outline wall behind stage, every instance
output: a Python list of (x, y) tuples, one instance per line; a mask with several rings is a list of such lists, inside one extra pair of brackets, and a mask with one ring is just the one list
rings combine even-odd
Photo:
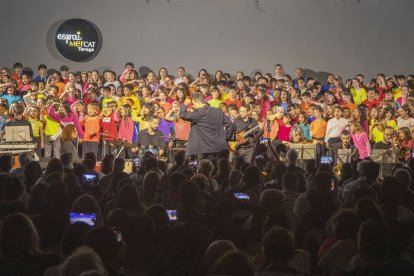
[[(414, 33), (414, 0), (260, 0), (257, 6), (255, 0), (148, 0), (121, 0), (111, 1), (89, 0), (1, 0), (0, 5), (0, 66), (11, 67), (14, 61), (19, 61), (36, 72), (38, 64), (45, 63), (51, 68), (56, 68), (63, 64), (68, 64), (71, 70), (112, 69), (120, 73), (126, 61), (132, 61), (138, 66), (149, 67), (156, 71), (164, 65), (175, 75), (177, 66), (184, 65), (189, 73), (196, 74), (202, 66), (210, 71), (221, 69), (234, 75), (236, 70), (252, 73), (257, 70), (273, 73), (275, 63), (282, 63), (286, 72), (292, 74), (295, 67), (303, 67), (309, 70), (308, 75), (324, 72), (332, 72), (346, 78), (361, 72), (370, 78), (379, 72), (398, 74), (414, 73), (414, 57), (413, 53)], [(103, 37), (103, 46), (98, 56), (89, 63), (73, 63), (52, 55), (47, 46), (46, 36), (51, 26), (61, 19), (82, 18), (92, 21), (99, 27)]]

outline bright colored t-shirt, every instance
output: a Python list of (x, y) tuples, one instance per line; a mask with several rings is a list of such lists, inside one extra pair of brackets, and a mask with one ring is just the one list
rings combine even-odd
[(401, 88), (397, 87), (398, 88), (393, 88), (392, 90), (394, 98), (394, 100), (396, 100), (402, 96), (402, 93)]
[(49, 116), (51, 115), (47, 115), (45, 116), (44, 116), (46, 124), (45, 122), (45, 126), (44, 133), (46, 136), (51, 136), (56, 134), (59, 130), (60, 126), (60, 123), (54, 120)]
[(87, 142), (99, 142), (100, 140), (100, 134), (99, 136), (100, 128), (100, 120), (99, 116), (94, 116), (92, 117), (88, 116), (84, 121), (85, 131), (83, 140)]
[(377, 127), (374, 127), (372, 130), (372, 134), (371, 134), (375, 144), (376, 143), (383, 141), (384, 135), (384, 133), (380, 131)]
[(397, 122), (396, 124), (395, 120), (391, 120), (387, 121), (386, 119), (386, 124), (394, 129), (394, 131), (397, 131)]
[(40, 128), (43, 127), (43, 123), (37, 119), (34, 119), (30, 117), (29, 116), (28, 121), (31, 123), (32, 127), (33, 136), (36, 137), (40, 137)]
[(215, 99), (211, 99), (213, 100), (209, 100), (208, 103), (211, 107), (218, 108), (219, 108), (219, 106), (222, 102), (221, 100)]
[(357, 89), (351, 88), (350, 91), (353, 97), (354, 103), (357, 105), (361, 104), (361, 103), (367, 99), (366, 89), (362, 88)]
[(327, 123), (325, 120), (321, 119), (317, 119), (313, 121), (310, 126), (310, 130), (312, 135), (312, 138), (318, 139), (322, 139), (326, 136), (325, 135), (327, 128)]

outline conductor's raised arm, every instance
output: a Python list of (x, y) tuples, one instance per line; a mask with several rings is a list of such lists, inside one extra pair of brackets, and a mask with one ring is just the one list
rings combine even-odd
[(196, 110), (192, 112), (190, 112), (186, 109), (188, 109), (188, 106), (184, 104), (180, 106), (180, 118), (186, 121), (195, 122), (199, 119), (200, 115), (200, 113)]

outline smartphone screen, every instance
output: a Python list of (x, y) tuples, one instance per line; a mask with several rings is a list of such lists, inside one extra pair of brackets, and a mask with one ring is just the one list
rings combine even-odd
[(140, 167), (141, 163), (141, 159), (139, 157), (135, 157), (133, 160), (134, 165), (136, 168)]
[(330, 156), (322, 156), (321, 159), (321, 164), (332, 164), (333, 162), (333, 158)]
[(269, 141), (269, 139), (267, 138), (263, 138), (260, 140), (260, 144), (262, 144), (267, 145)]
[(233, 194), (237, 199), (244, 200), (249, 200), (250, 198), (248, 194), (244, 193), (235, 193)]
[(82, 174), (82, 179), (84, 184), (88, 186), (94, 186), (98, 181), (98, 176), (96, 174), (90, 173), (85, 173), (87, 174)]
[(169, 218), (170, 221), (177, 221), (178, 217), (177, 214), (177, 210), (167, 210), (167, 211)]
[(190, 160), (189, 165), (190, 166), (196, 168), (198, 168), (198, 160)]
[(96, 214), (94, 213), (81, 213), (71, 212), (69, 216), (70, 222), (71, 224), (77, 222), (83, 222), (89, 225), (90, 226), (94, 226), (96, 221)]

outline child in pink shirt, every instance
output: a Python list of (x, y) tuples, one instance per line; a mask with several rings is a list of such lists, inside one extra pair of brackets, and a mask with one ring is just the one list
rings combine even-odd
[(293, 126), (291, 124), (291, 116), (288, 114), (283, 116), (283, 125), (279, 125), (278, 140), (281, 141), (290, 141), (290, 132)]
[(367, 135), (362, 126), (359, 122), (355, 121), (351, 121), (350, 124), (350, 133), (353, 143), (356, 148), (358, 148), (360, 160), (370, 156), (371, 154), (371, 146)]

